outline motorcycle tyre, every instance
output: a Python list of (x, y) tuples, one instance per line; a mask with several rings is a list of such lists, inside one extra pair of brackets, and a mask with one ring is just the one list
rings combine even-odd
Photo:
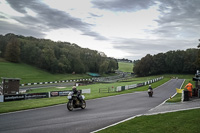
[(152, 97), (153, 96), (153, 92), (147, 94), (149, 94), (149, 97)]
[(82, 100), (82, 102), (81, 109), (85, 109), (86, 108), (86, 104), (85, 100)]
[(69, 111), (73, 111), (73, 105), (72, 101), (69, 101), (67, 104), (67, 108)]

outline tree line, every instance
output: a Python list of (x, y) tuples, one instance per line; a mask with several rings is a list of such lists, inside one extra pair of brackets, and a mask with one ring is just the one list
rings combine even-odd
[(82, 48), (76, 44), (72, 44), (68, 42), (60, 42), (62, 41), (55, 42), (51, 40), (45, 39), (39, 39), (32, 37), (26, 37), (9, 33), (4, 36), (0, 34), (0, 57), (12, 62), (16, 63), (21, 62), (38, 67), (39, 68), (46, 70), (52, 73), (79, 73), (92, 72), (104, 74), (102, 73), (108, 73), (118, 69), (118, 64), (116, 59), (107, 57), (103, 55), (97, 51), (86, 48)]
[(133, 70), (136, 75), (140, 76), (144, 76), (162, 74), (172, 73), (177, 74), (192, 74), (196, 73), (196, 70), (200, 70), (200, 53), (199, 49), (191, 48), (193, 49), (181, 50), (173, 51), (169, 51), (165, 53), (161, 53), (154, 55), (147, 54), (145, 57), (141, 58), (141, 60), (134, 61), (134, 66)]

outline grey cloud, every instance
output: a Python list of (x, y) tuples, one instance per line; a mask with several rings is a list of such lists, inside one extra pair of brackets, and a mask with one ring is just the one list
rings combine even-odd
[[(81, 19), (72, 17), (67, 13), (66, 12), (55, 9), (53, 9), (43, 3), (40, 2), (36, 0), (28, 0), (30, 1), (22, 0), (18, 1), (8, 0), (8, 1), (12, 8), (21, 13), (25, 14), (25, 16), (23, 17), (17, 17), (19, 18), (13, 17), (13, 19), (14, 19), (20, 23), (28, 26), (35, 25), (35, 28), (38, 28), (38, 30), (45, 31), (54, 30), (52, 29), (70, 28), (78, 30), (83, 32), (83, 35), (91, 35), (91, 30), (90, 30), (93, 25), (88, 23), (83, 22)], [(27, 8), (31, 10), (37, 14), (37, 16), (35, 17), (29, 16), (26, 11), (26, 7)], [(95, 37), (95, 39), (103, 38), (102, 36), (97, 33), (93, 32), (92, 37)]]
[(118, 49), (130, 54), (132, 56), (127, 56), (127, 58), (135, 60), (135, 59), (139, 59), (143, 57), (147, 54), (151, 54), (152, 55), (160, 53), (164, 53), (171, 50), (185, 50), (189, 48), (196, 48), (197, 46), (197, 40), (187, 41), (189, 40), (177, 40), (159, 39), (155, 40), (151, 39), (141, 39), (123, 38), (119, 38), (112, 42), (116, 45), (113, 46), (113, 48)]
[(2, 21), (0, 21), (0, 27), (1, 31), (0, 29), (0, 34), (4, 34), (11, 33), (27, 36), (32, 36), (40, 38), (40, 37), (44, 37), (46, 35), (42, 33), (36, 29), (35, 29), (32, 27), (23, 27), (19, 25), (12, 24)]
[(92, 13), (88, 13), (93, 17), (102, 17), (104, 15), (99, 15)]
[[(154, 31), (155, 34), (160, 35), (164, 37), (183, 37), (181, 38), (188, 37), (196, 37), (200, 36), (199, 29), (200, 31), (200, 22), (199, 24), (200, 18), (200, 8), (199, 10), (200, 1), (198, 0), (169, 0), (165, 1), (160, 1), (161, 3), (159, 7), (159, 11), (161, 12), (161, 15), (158, 20), (155, 21), (159, 24), (159, 28)], [(184, 33), (188, 32), (187, 33), (187, 34)]]
[(6, 19), (6, 17), (1, 15), (0, 14), (0, 18)]
[(155, 4), (153, 0), (103, 0), (99, 1), (93, 0), (92, 3), (93, 3), (95, 8), (103, 9), (108, 10), (116, 11), (120, 11), (125, 12), (123, 11), (129, 12), (142, 9), (146, 9)]
[(97, 32), (88, 31), (86, 32), (85, 32), (81, 35), (89, 35), (87, 36), (95, 37), (96, 40), (107, 40), (109, 39), (105, 37), (100, 35), (101, 34), (95, 33)]
[(71, 17), (68, 13), (54, 9), (49, 8), (48, 6), (36, 0), (30, 0), (27, 2), (26, 0), (22, 0), (18, 1), (8, 0), (9, 4), (17, 11), (25, 14), (27, 13), (25, 9), (28, 8), (37, 13), (37, 17), (36, 18), (26, 15), (17, 19), (20, 23), (28, 24), (31, 23), (31, 24), (40, 23), (44, 25), (47, 25), (50, 29), (65, 28), (69, 28), (81, 29), (81, 31), (84, 27), (88, 28), (92, 25), (82, 22), (80, 19)]

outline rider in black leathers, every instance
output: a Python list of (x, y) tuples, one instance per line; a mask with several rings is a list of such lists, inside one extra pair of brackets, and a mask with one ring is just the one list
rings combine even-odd
[(78, 100), (81, 102), (82, 102), (82, 97), (80, 91), (77, 90), (76, 86), (73, 86), (72, 88), (73, 94), (77, 95)]
[(153, 90), (150, 84), (148, 88), (148, 93), (152, 93), (153, 95)]
[(148, 90), (153, 91), (153, 89), (152, 88), (150, 84)]

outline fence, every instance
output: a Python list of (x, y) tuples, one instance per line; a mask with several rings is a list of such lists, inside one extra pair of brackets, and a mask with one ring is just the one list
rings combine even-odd
[[(38, 93), (31, 93), (23, 94), (7, 95), (0, 95), (0, 102), (14, 101), (19, 100), (25, 100), (32, 99), (43, 98), (47, 98), (59, 96), (66, 96), (71, 92), (73, 91), (70, 90), (66, 90), (68, 91), (54, 91), (50, 92)], [(84, 89), (80, 91), (83, 93), (91, 93), (91, 89)]]
[(109, 88), (99, 88), (99, 93), (108, 93), (115, 92), (115, 88), (113, 87)]
[(126, 90), (131, 89), (138, 87), (147, 85), (158, 81), (164, 78), (162, 77), (158, 77), (160, 78), (153, 79), (143, 83), (133, 84), (132, 85), (120, 86), (117, 87), (116, 90), (118, 92)]
[(20, 84), (20, 86), (24, 86), (37, 85), (46, 84), (50, 84), (63, 83), (73, 82), (86, 81), (92, 81), (93, 79), (94, 78), (90, 79), (76, 79), (68, 80), (56, 81), (48, 82), (44, 82), (30, 83)]
[(153, 79), (143, 83), (134, 84), (130, 85), (123, 86), (119, 86), (115, 88), (114, 87), (108, 88), (99, 88), (99, 93), (105, 93), (114, 92), (118, 92), (130, 89), (132, 89), (143, 86), (156, 82), (164, 78), (162, 77), (158, 77), (160, 78)]

